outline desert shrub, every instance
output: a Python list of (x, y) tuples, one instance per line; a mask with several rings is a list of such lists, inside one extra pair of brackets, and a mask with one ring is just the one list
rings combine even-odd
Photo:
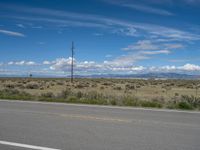
[(80, 91), (79, 90), (76, 94), (76, 97), (80, 99), (81, 98), (82, 98), (84, 94)]
[(67, 102), (74, 103), (78, 103), (79, 102), (77, 97), (75, 96), (70, 96), (67, 98)]
[(56, 96), (59, 98), (64, 98), (64, 99), (71, 95), (72, 95), (72, 93), (71, 89), (68, 89), (64, 90)]
[(94, 104), (103, 105), (107, 105), (108, 103), (109, 102), (105, 99), (101, 98), (95, 99), (91, 99), (83, 98), (79, 100), (81, 101), (79, 102), (86, 104)]
[(105, 86), (110, 86), (114, 84), (110, 82), (105, 82), (101, 84)]
[(175, 93), (176, 98), (178, 95), (179, 97), (179, 93)]
[(28, 89), (39, 89), (40, 87), (41, 86), (37, 83), (34, 82), (26, 84), (25, 88), (26, 87)]
[(100, 89), (103, 90), (104, 88), (104, 86), (101, 86)]
[(163, 107), (161, 103), (153, 101), (141, 101), (141, 106), (143, 107), (147, 107), (158, 108), (162, 108)]
[(111, 99), (113, 100), (110, 100), (110, 104), (113, 105), (117, 105), (117, 103), (115, 99)]
[(64, 82), (60, 81), (57, 81), (56, 84), (59, 85), (64, 85)]
[(97, 84), (92, 84), (91, 87), (97, 87)]
[(191, 104), (186, 102), (178, 102), (177, 107), (179, 109), (192, 110), (193, 108)]
[(20, 91), (16, 89), (4, 89), (0, 91), (1, 95), (15, 95), (20, 93)]
[(13, 84), (6, 84), (3, 86), (10, 89), (14, 89), (15, 87), (15, 85)]
[(181, 102), (185, 102), (192, 106), (192, 107), (196, 108), (200, 107), (200, 97), (190, 96), (186, 95), (182, 95), (180, 100)]
[(135, 89), (135, 85), (132, 85), (129, 84), (125, 85), (125, 88), (128, 90), (134, 90)]
[(46, 98), (54, 98), (55, 97), (53, 93), (51, 92), (45, 92), (47, 93), (43, 93), (42, 92), (41, 97)]
[(165, 103), (165, 98), (162, 96), (156, 96), (158, 97), (154, 97), (149, 101), (160, 103)]
[(123, 89), (119, 86), (112, 88), (115, 90), (121, 90)]
[(134, 97), (124, 97), (122, 103), (124, 106), (139, 106), (139, 102), (138, 98)]
[(81, 89), (89, 86), (85, 85), (87, 84), (80, 83), (76, 85), (75, 84), (75, 88)]
[(21, 83), (17, 83), (16, 86), (17, 88), (24, 89), (26, 87)]
[(136, 85), (136, 88), (140, 88), (141, 86), (140, 85)]
[(33, 96), (30, 94), (23, 91), (21, 91), (14, 89), (4, 89), (0, 91), (0, 98), (5, 99), (13, 99), (26, 100), (33, 99)]

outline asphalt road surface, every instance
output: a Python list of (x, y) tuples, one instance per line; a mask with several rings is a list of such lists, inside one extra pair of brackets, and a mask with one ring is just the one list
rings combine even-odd
[(169, 111), (167, 110), (159, 110), (127, 108), (122, 107), (120, 108), (96, 106), (49, 103), (42, 103), (10, 101), (0, 101), (0, 150), (82, 150), (200, 150), (200, 112)]

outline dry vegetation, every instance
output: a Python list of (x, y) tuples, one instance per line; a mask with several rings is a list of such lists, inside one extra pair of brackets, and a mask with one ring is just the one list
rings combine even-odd
[(128, 79), (76, 79), (72, 85), (69, 79), (45, 79), (23, 78), (0, 78), (0, 99), (17, 99), (24, 100), (47, 101), (64, 102), (79, 103), (92, 104), (113, 105), (126, 106), (149, 107), (163, 108), (180, 109), (193, 109), (200, 110), (200, 91), (197, 90), (200, 88), (200, 81), (196, 80), (150, 80)]

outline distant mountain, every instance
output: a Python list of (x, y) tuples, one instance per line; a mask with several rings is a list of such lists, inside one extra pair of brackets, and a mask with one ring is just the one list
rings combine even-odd
[(152, 78), (157, 79), (200, 79), (200, 75), (190, 75), (186, 74), (170, 73), (147, 73), (145, 74), (130, 74), (126, 75), (116, 74), (109, 74), (93, 75), (79, 76), (79, 75), (74, 77), (81, 78), (137, 78), (148, 79)]
[[(126, 75), (118, 74), (105, 74), (83, 75), (76, 75), (73, 77), (78, 78), (123, 78), (127, 79), (131, 78), (148, 79), (200, 79), (200, 75), (190, 75), (186, 74), (172, 73), (148, 73), (144, 74), (124, 74)], [(47, 75), (43, 75), (33, 74), (33, 78), (66, 78), (66, 76), (62, 75), (61, 76)], [(29, 76), (23, 75), (0, 75), (0, 77), (27, 77)], [(67, 76), (67, 78), (70, 78), (70, 76)]]

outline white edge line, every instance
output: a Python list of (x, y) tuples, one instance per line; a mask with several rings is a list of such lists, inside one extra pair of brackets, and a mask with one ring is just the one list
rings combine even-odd
[(56, 149), (45, 147), (43, 147), (31, 145), (24, 144), (11, 142), (5, 141), (0, 141), (0, 144), (5, 145), (13, 146), (18, 147), (26, 148), (38, 150), (59, 150), (61, 149)]
[(164, 112), (186, 113), (196, 114), (200, 114), (200, 111), (190, 111), (178, 110), (162, 109), (163, 108), (159, 109), (153, 108), (154, 109), (150, 108), (133, 107), (117, 106), (100, 105), (94, 105), (80, 104), (66, 103), (50, 102), (45, 102), (33, 101), (29, 101), (25, 100), (27, 101), (17, 100), (4, 100), (0, 99), (0, 103), (1, 101), (3, 102), (18, 103), (16, 102), (20, 103), (24, 103), (37, 104), (52, 105), (69, 106), (83, 107), (100, 108), (116, 109), (129, 110), (140, 110), (147, 111)]

